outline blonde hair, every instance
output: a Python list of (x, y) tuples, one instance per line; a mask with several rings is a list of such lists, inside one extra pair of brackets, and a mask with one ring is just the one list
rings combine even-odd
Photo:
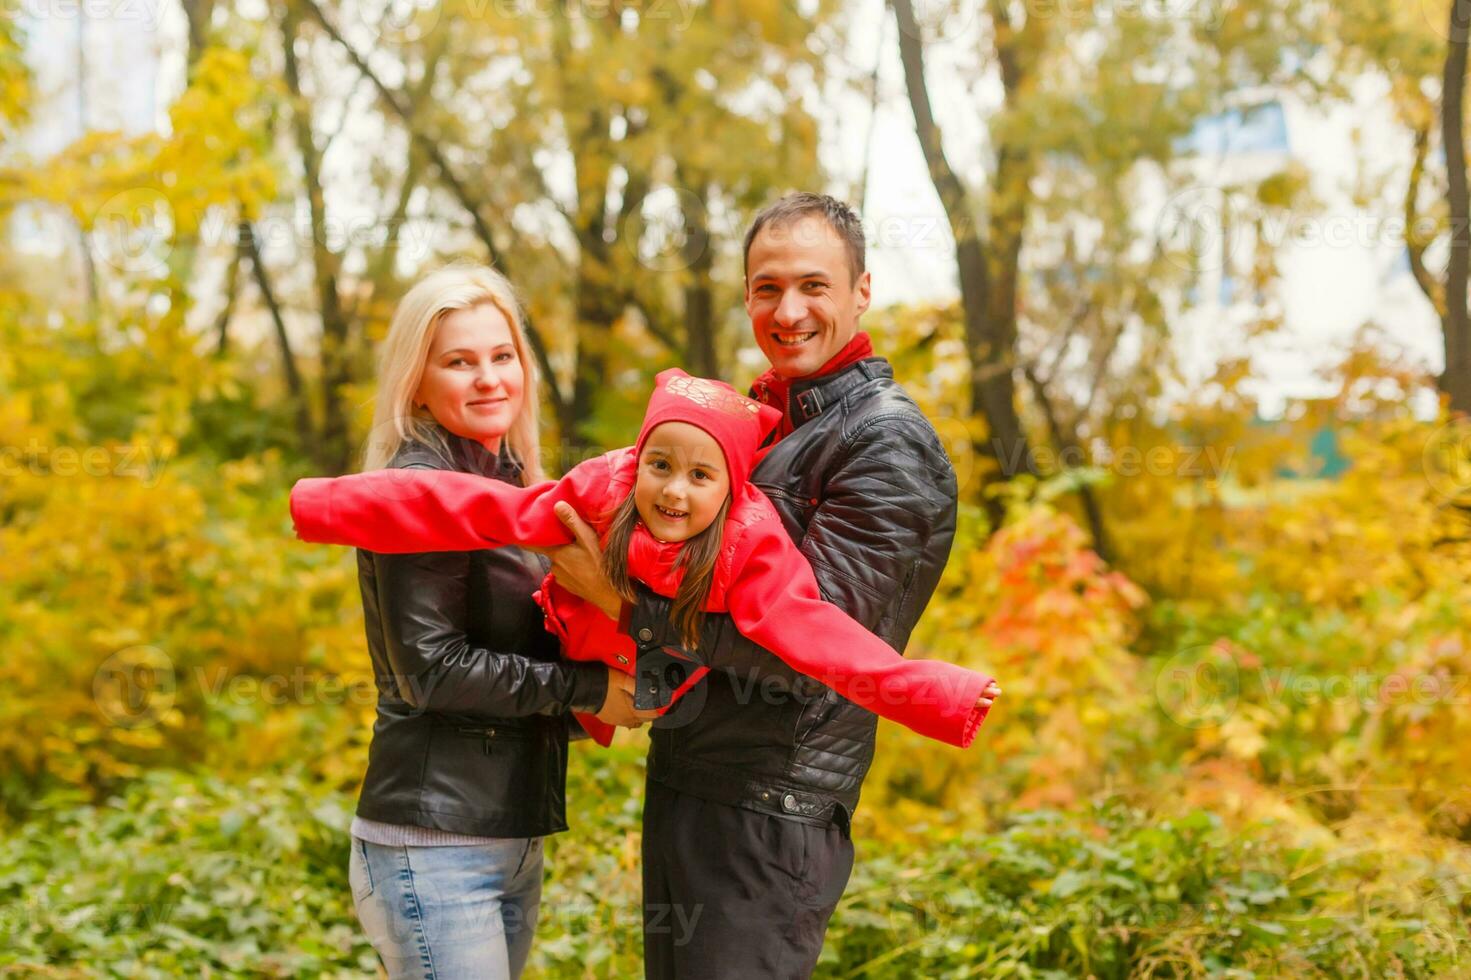
[(504, 275), (486, 266), (452, 265), (426, 275), (400, 299), (379, 353), (378, 383), (372, 427), (364, 453), (364, 470), (384, 469), (406, 441), (414, 441), (438, 447), (447, 454), (449, 449), (431, 413), (414, 403), (437, 328), (448, 313), (491, 304), (506, 318), (525, 380), (522, 406), (505, 437), (505, 443), (521, 465), (523, 486), (542, 480), (538, 420), (538, 371), (529, 349), (514, 288)]

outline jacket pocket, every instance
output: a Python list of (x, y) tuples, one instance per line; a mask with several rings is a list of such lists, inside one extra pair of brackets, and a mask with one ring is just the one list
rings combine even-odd
[(793, 744), (794, 750), (804, 744), (812, 731), (830, 712), (836, 696), (830, 689), (824, 688), (821, 695), (803, 704), (799, 713), (794, 733)]

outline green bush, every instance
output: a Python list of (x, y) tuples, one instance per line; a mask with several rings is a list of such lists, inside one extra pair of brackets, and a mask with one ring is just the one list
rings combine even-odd
[[(1377, 854), (1330, 854), (1285, 843), (1271, 826), (1234, 834), (1204, 811), (1168, 821), (1115, 801), (1068, 813), (1038, 812), (1018, 817), (998, 833), (941, 836), (916, 829), (913, 846), (860, 840), (855, 874), (830, 928), (820, 977), (1320, 976), (1454, 976), (1465, 969), (1471, 949), (1464, 925), (1467, 882), (1434, 867), (1403, 869), (1413, 886), (1375, 887), (1385, 869)], [(263, 776), (235, 785), (208, 775), (156, 771), (101, 806), (52, 796), (0, 848), (0, 925), (7, 937), (0, 973), (123, 977), (372, 975), (374, 960), (355, 923), (345, 873), (351, 797), (313, 787), (299, 774)], [(575, 748), (569, 791), (573, 832), (553, 838), (532, 974), (553, 977), (626, 977), (640, 974), (638, 852), (643, 749), (638, 740), (609, 752)]]
[(235, 785), (210, 776), (156, 770), (130, 785), (126, 793), (101, 805), (85, 805), (58, 794), (37, 803), (32, 818), (14, 830), (0, 847), (0, 928), (7, 937), (0, 963), (18, 973), (44, 965), (74, 967), (79, 975), (161, 978), (185, 976), (357, 976), (373, 969), (374, 956), (355, 925), (346, 875), (346, 828), (350, 818), (349, 801), (340, 794), (316, 791), (294, 776), (263, 775)]

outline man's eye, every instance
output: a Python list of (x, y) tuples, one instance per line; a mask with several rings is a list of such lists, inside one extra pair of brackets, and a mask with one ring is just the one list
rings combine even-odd
[(826, 288), (826, 283), (818, 282), (809, 282), (804, 284), (806, 288), (810, 291)]

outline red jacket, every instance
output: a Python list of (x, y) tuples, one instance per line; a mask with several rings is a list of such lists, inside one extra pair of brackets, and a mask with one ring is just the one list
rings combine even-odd
[[(857, 704), (934, 739), (968, 747), (987, 711), (975, 704), (991, 678), (946, 662), (904, 658), (840, 610), (822, 600), (814, 575), (763, 492), (748, 482), (735, 489), (706, 611), (728, 612), (739, 631), (793, 667)], [(444, 471), (390, 469), (336, 478), (303, 479), (292, 489), (290, 507), (298, 536), (305, 541), (347, 545), (385, 553), (474, 550), (509, 545), (547, 547), (571, 543), (572, 535), (553, 512), (555, 503), (566, 500), (604, 538), (615, 509), (632, 491), (636, 470), (635, 451), (626, 447), (577, 465), (560, 480), (523, 488), (476, 475)], [(616, 669), (632, 672), (633, 645), (604, 614), (557, 588), (548, 602), (564, 618), (569, 657), (603, 660)], [(660, 543), (640, 521), (630, 541), (629, 572), (656, 593), (673, 598), (682, 575), (676, 565), (682, 543)], [(688, 680), (680, 694), (704, 674), (704, 667)]]

